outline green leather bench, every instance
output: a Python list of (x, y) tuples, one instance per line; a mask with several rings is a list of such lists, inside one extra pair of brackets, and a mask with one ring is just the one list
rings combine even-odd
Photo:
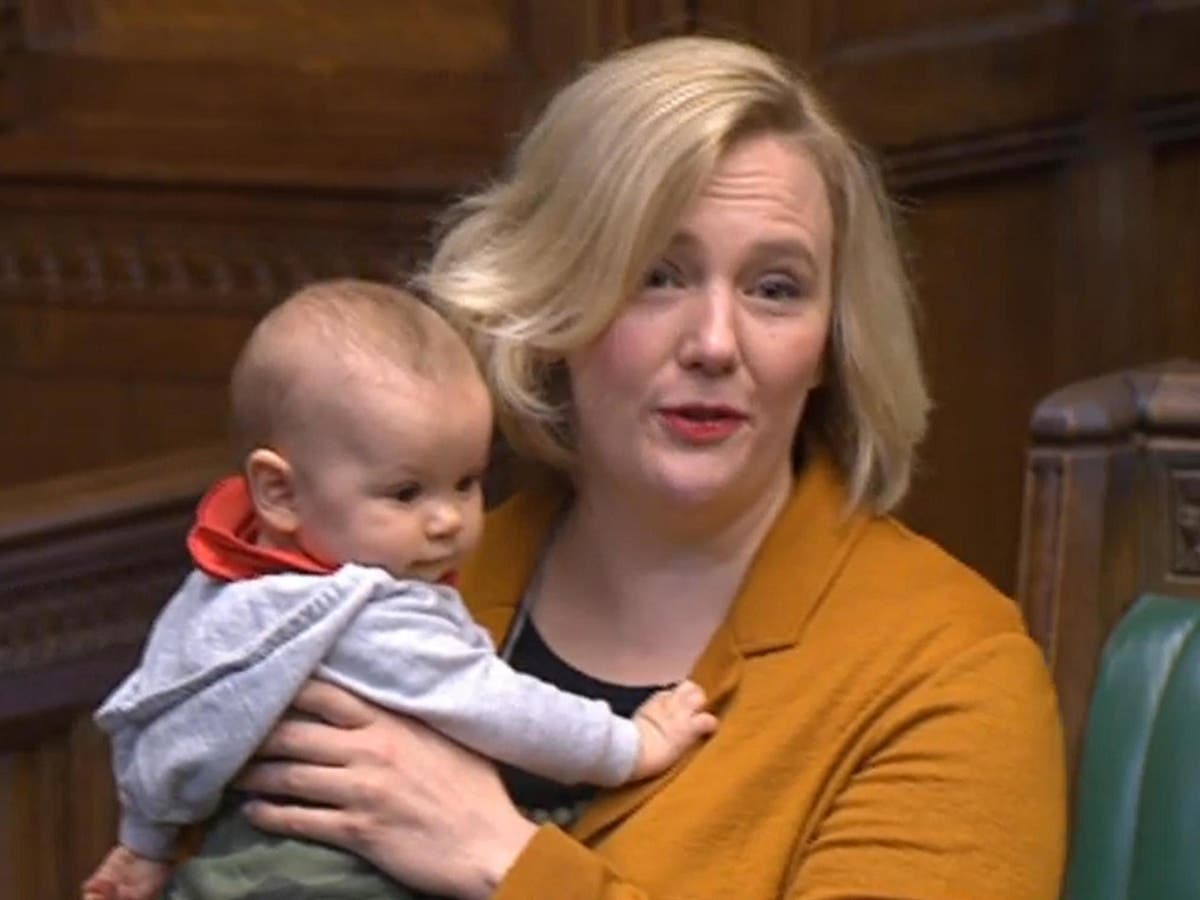
[(1068, 900), (1200, 900), (1200, 602), (1150, 594), (1140, 598), (1125, 615), (1107, 642), (1092, 699), (1079, 773), (1076, 816), (1064, 896)]

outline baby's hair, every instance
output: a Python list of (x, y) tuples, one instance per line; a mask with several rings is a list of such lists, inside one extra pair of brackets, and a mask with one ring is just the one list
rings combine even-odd
[(464, 343), (441, 317), (413, 294), (399, 287), (357, 279), (340, 279), (313, 283), (294, 293), (264, 316), (255, 327), (235, 363), (230, 382), (233, 438), (237, 452), (242, 456), (258, 447), (275, 447), (283, 434), (304, 423), (316, 396), (329, 396), (330, 380), (364, 379), (377, 384), (400, 376), (436, 383), (474, 370), (474, 364)]

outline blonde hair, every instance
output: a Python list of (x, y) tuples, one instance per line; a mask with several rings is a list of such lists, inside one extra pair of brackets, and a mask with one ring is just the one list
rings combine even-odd
[(277, 446), (284, 434), (292, 435), (312, 417), (314, 405), (324, 396), (345, 400), (330, 379), (353, 377), (385, 382), (399, 374), (432, 382), (468, 374), (479, 377), (471, 353), (453, 329), (432, 309), (404, 289), (352, 278), (313, 283), (285, 299), (258, 322), (235, 363), (230, 381), (232, 431), (236, 450), (241, 456), (258, 447)]
[(555, 96), (517, 148), (506, 172), (492, 185), (456, 205), (447, 218), (438, 250), (420, 281), (446, 315), (470, 336), (494, 395), (501, 426), (516, 449), (562, 470), (572, 465), (569, 394), (562, 361), (564, 354), (595, 340), (614, 319), (730, 147), (747, 136), (770, 133), (792, 140), (815, 161), (825, 182), (834, 219), (833, 314), (823, 386), (811, 397), (797, 436), (798, 452), (810, 437), (828, 446), (848, 483), (850, 503), (885, 512), (901, 500), (910, 484), (916, 445), (924, 433), (929, 405), (916, 342), (911, 293), (882, 182), (873, 161), (835, 122), (809, 85), (776, 59), (749, 45), (704, 36), (664, 39), (615, 54), (590, 68)]

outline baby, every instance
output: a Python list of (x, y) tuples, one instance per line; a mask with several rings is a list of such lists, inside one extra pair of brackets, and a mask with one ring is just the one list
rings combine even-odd
[(111, 736), (121, 807), (119, 842), (84, 886), (84, 898), (150, 898), (165, 886), (180, 824), (202, 821), (216, 810), (228, 782), (252, 755), (307, 678), (324, 678), (384, 707), (412, 716), (482, 754), (557, 781), (611, 786), (661, 773), (716, 724), (700, 688), (689, 682), (653, 695), (630, 720), (614, 715), (604, 702), (579, 697), (511, 669), (497, 654), (485, 630), (473, 623), (453, 585), (456, 570), (477, 540), (482, 524), (481, 484), (492, 433), (489, 395), (465, 343), (436, 313), (403, 290), (347, 279), (310, 285), (277, 307), (256, 326), (231, 376), (234, 425), (243, 455), (243, 473), (215, 485), (201, 502), (187, 543), (196, 567), (157, 618), (139, 666), (102, 705), (94, 718)]

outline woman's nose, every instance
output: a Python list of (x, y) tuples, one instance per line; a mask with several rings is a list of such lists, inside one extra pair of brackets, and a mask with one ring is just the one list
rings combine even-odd
[(736, 290), (732, 286), (716, 284), (696, 292), (692, 303), (685, 305), (679, 348), (679, 363), (685, 368), (697, 370), (710, 375), (726, 374), (736, 369), (740, 356), (739, 336), (737, 326), (737, 303)]

